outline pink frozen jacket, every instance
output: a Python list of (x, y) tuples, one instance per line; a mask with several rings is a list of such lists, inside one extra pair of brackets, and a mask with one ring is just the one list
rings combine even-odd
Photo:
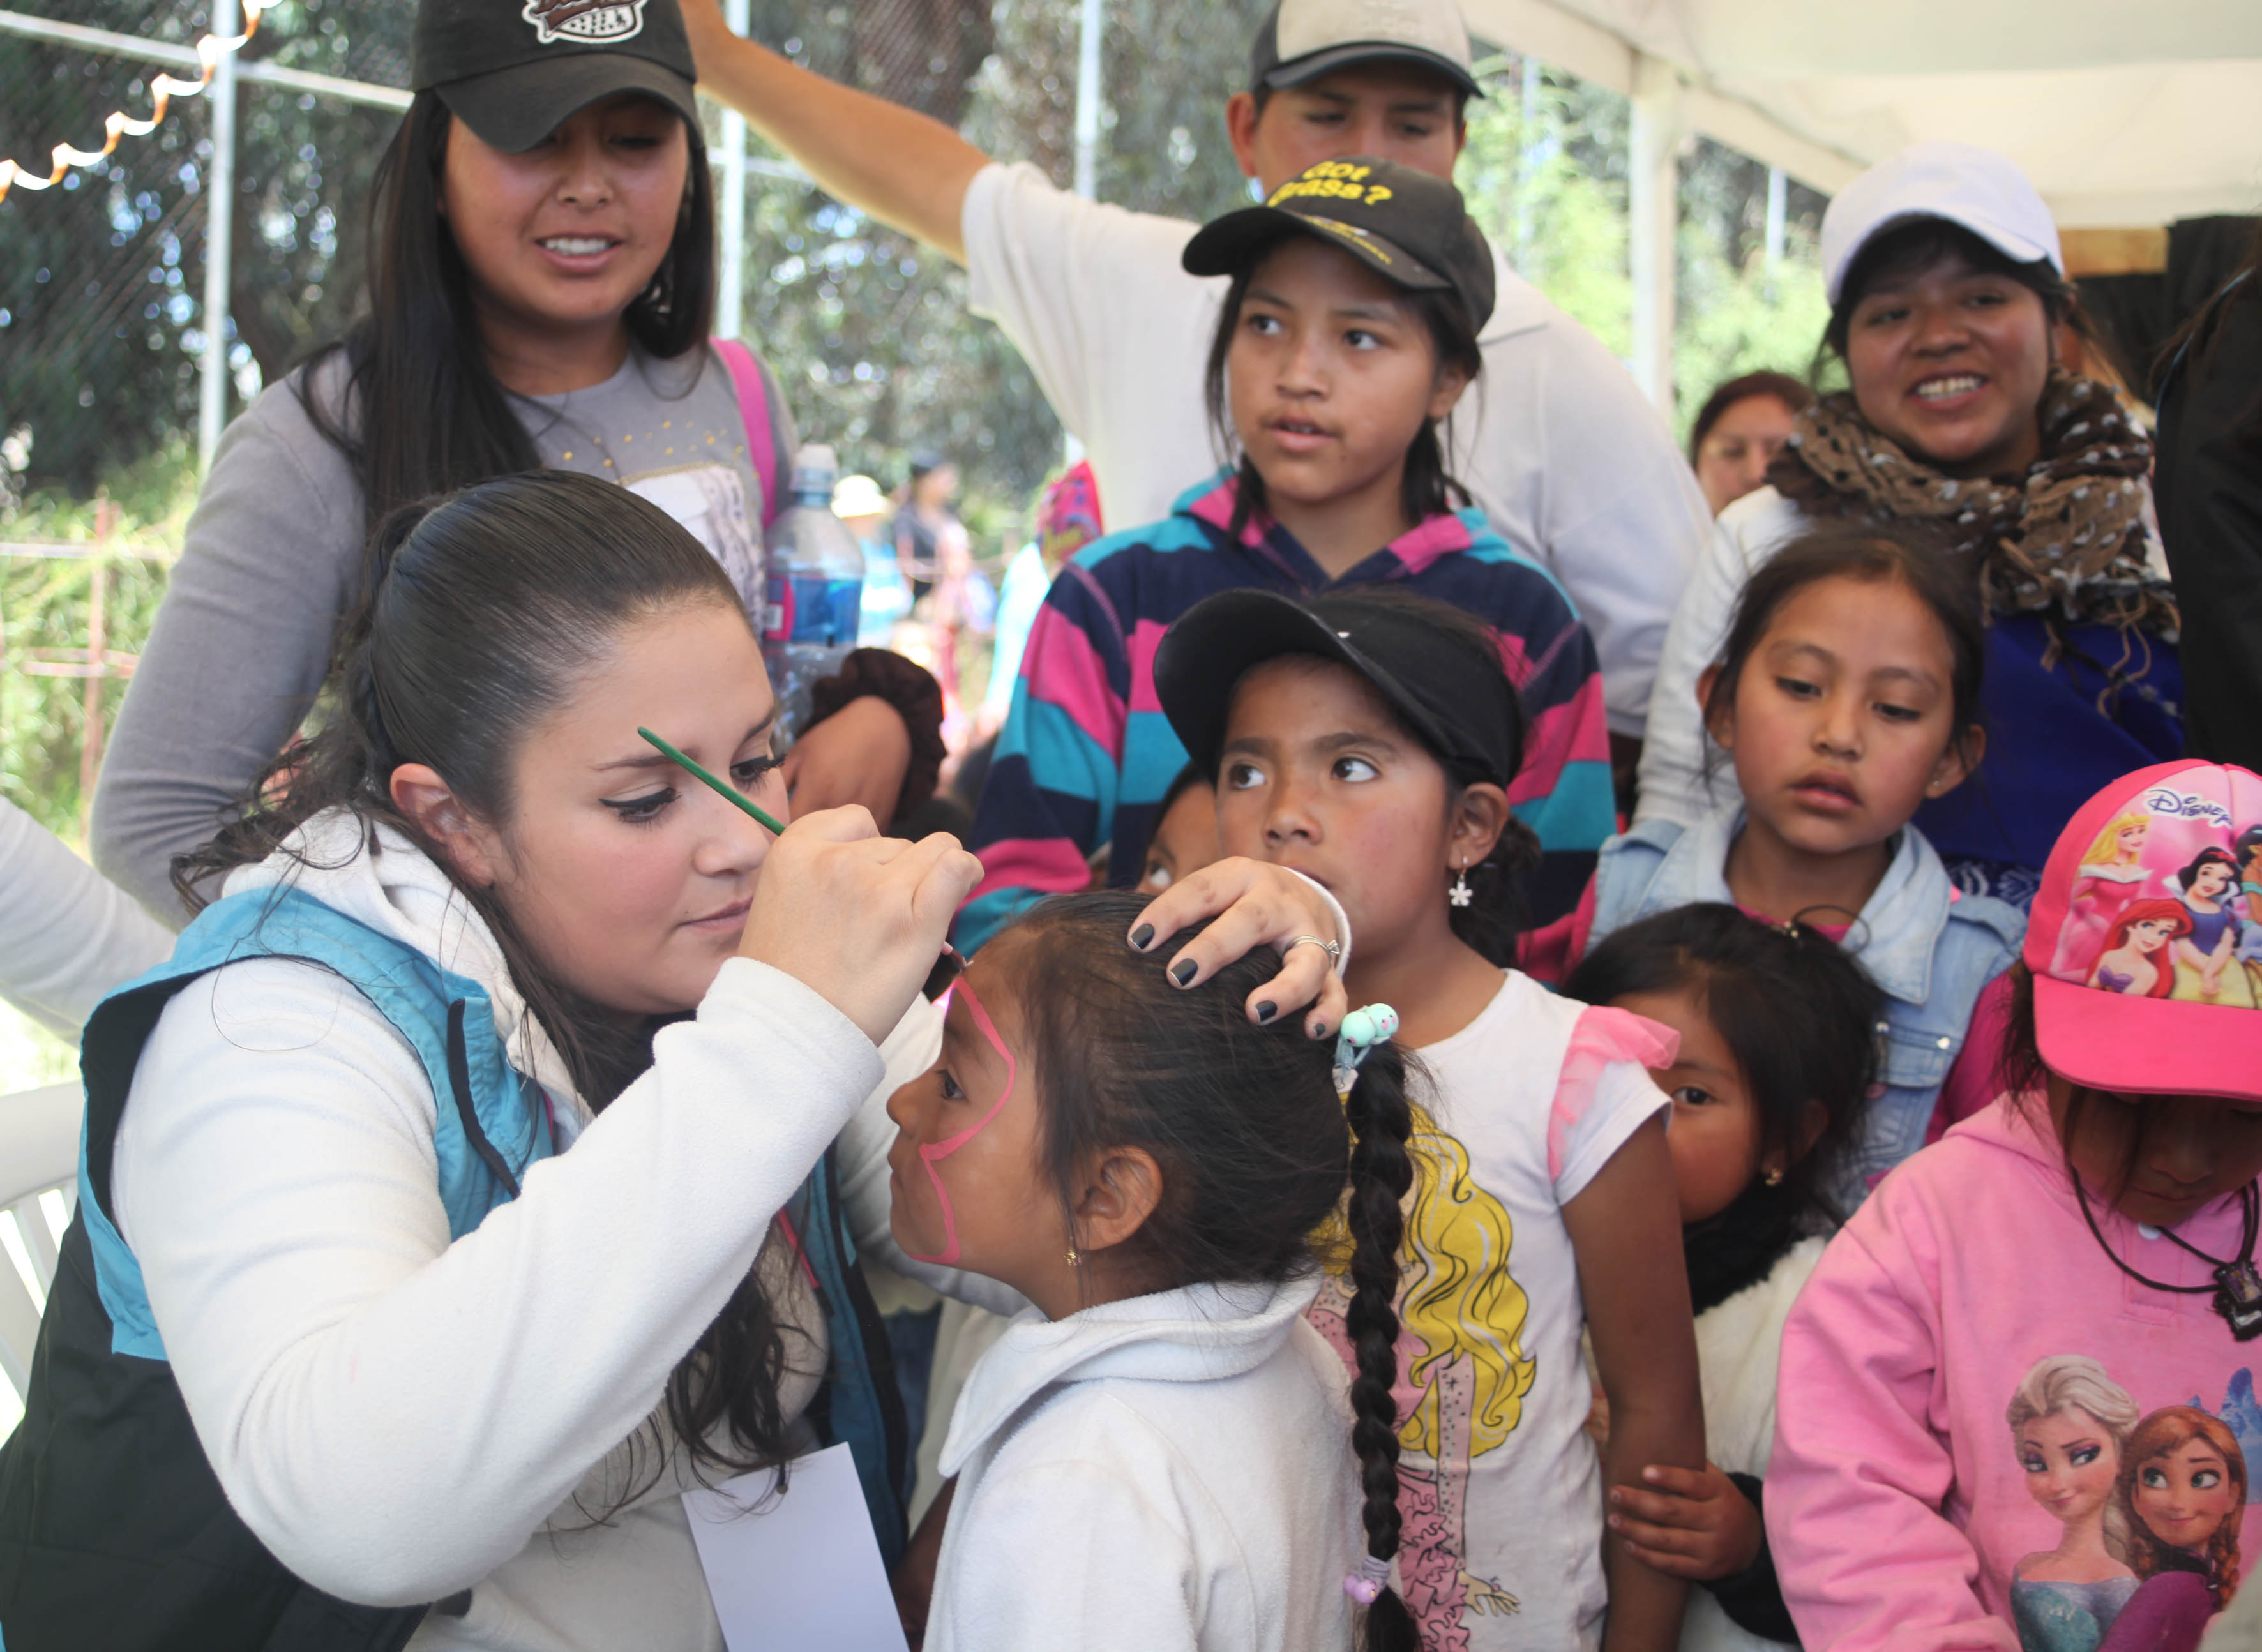
[[(2116, 1268), (2083, 1220), (2041, 1096), (1999, 1100), (1893, 1170), (1830, 1246), (1786, 1322), (1781, 1353), (1776, 1441), (1766, 1489), (1765, 1521), (1784, 1596), (1806, 1648), (1845, 1652), (1934, 1648), (2188, 1652), (2262, 1547), (2245, 1461), (2262, 1471), (2262, 1419), (2252, 1384), (2262, 1342), (2237, 1343), (2206, 1295), (2172, 1295), (2138, 1284)], [(2166, 1284), (2212, 1283), (2211, 1266), (2114, 1213), (2093, 1192), (2090, 1203), (2105, 1239), (2136, 1270)], [(2243, 1209), (2235, 1196), (2206, 1208), (2177, 1231), (2215, 1257), (2231, 1256), (2243, 1239)]]

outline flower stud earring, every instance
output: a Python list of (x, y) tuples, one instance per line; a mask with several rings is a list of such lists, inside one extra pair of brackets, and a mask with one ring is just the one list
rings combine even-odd
[(1466, 863), (1463, 861), (1457, 871), (1456, 880), (1448, 890), (1449, 904), (1457, 909), (1466, 909), (1471, 905), (1474, 894), (1466, 878)]

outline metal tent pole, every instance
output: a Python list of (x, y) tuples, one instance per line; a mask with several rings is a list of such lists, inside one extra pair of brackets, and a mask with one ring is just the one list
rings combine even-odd
[[(199, 474), (208, 473), (226, 422), (228, 379), (229, 307), (232, 267), (233, 198), (235, 191), (236, 55), (232, 52), (219, 55), (205, 97), (210, 111), (211, 158), (205, 176), (205, 292), (201, 321), (205, 337), (202, 356), (198, 427)], [(242, 31), (238, 0), (213, 0), (211, 31), (222, 39), (233, 38)]]
[(1644, 392), (1669, 415), (1673, 408), (1675, 258), (1678, 217), (1678, 152), (1682, 129), (1682, 89), (1678, 76), (1667, 62), (1644, 55), (1637, 61), (1632, 107), (1629, 204), (1631, 270), (1632, 290), (1632, 370)]
[[(719, 250), (719, 288), (715, 322), (716, 337), (736, 339), (741, 333), (746, 231), (746, 125), (743, 114), (727, 107), (722, 118), (721, 175), (717, 188), (721, 197), (721, 243)], [(744, 36), (750, 23), (750, 0), (725, 0), (724, 15), (731, 32)]]
[(1105, 19), (1105, 0), (1083, 0), (1075, 113), (1075, 193), (1087, 199), (1096, 199), (1096, 169), (1103, 88), (1101, 79), (1101, 52)]

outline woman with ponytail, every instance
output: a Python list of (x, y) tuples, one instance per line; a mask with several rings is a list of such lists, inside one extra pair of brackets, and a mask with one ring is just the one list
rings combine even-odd
[[(676, 0), (606, 7), (500, 0), (420, 0), (412, 46), (414, 99), (378, 164), (367, 213), (368, 290), (361, 320), (246, 409), (222, 440), (107, 754), (91, 829), (100, 869), (176, 928), (185, 916), (167, 880), (172, 858), (198, 846), (314, 710), (369, 533), (398, 507), (501, 475), (547, 466), (616, 483), (654, 501), (700, 539), (758, 623), (763, 601), (762, 533), (783, 507), (796, 432), (774, 375), (740, 342), (713, 339), (715, 212), (688, 47)], [(941, 757), (940, 693), (925, 672), (881, 650), (859, 650), (818, 701), (834, 714), (789, 755), (785, 778), (804, 810), (862, 801), (880, 818), (926, 798)]]
[[(1210, 1652), (1413, 1652), (1420, 1640), (1390, 1577), (1399, 1544), (1396, 1296), (1401, 1199), (1412, 1182), (1406, 1060), (1387, 1037), (1395, 1017), (1380, 1006), (1346, 1016), (1333, 1051), (1243, 1007), (1281, 960), (1257, 952), (1181, 992), (1120, 946), (1140, 897), (1101, 892), (1047, 901), (997, 937), (952, 990), (938, 1064), (892, 1097), (893, 1234), (904, 1253), (996, 1278), (1031, 1302), (969, 1376), (942, 1454), (942, 1472), (957, 1477), (926, 1639), (927, 1652), (1012, 1652), (1112, 1647), (1201, 1648)], [(1313, 1237), (1332, 1223), (1346, 1243), (1358, 1367), (1345, 1406), (1342, 1367), (1305, 1317), (1322, 1277)]]
[[(744, 607), (714, 557), (653, 504), (594, 478), (543, 470), (486, 482), (386, 523), (342, 653), (340, 700), (326, 728), (246, 798), (239, 822), (191, 864), (220, 887), (166, 963), (110, 996), (87, 1024), (82, 1198), (45, 1319), (24, 1423), (0, 1453), (0, 1615), (10, 1651), (184, 1647), (722, 1652), (680, 1492), (838, 1441), (850, 1446), (882, 1555), (901, 1549), (904, 1433), (883, 1335), (855, 1259), (887, 1244), (884, 1098), (933, 1057), (939, 1017), (919, 995), (976, 866), (951, 838), (890, 842), (859, 808), (816, 813), (774, 832), (638, 736), (648, 728), (774, 818), (790, 814), (773, 749), (776, 707)], [(1192, 980), (1226, 960), (1227, 946), (1342, 933), (1316, 892), (1271, 870), (1221, 862), (1142, 917), (1143, 947), (1247, 894), (1223, 934), (1163, 955)], [(1303, 949), (1261, 1000), (1341, 1017), (1321, 952)]]

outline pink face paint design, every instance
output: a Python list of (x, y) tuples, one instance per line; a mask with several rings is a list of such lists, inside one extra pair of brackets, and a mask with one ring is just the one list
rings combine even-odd
[(940, 1142), (919, 1146), (917, 1153), (933, 1189), (942, 1214), (946, 1243), (942, 1251), (933, 1254), (910, 1253), (914, 1260), (947, 1266), (956, 1266), (961, 1250), (953, 1203), (933, 1165), (962, 1147), (995, 1118), (1012, 1093), (1017, 1076), (1017, 1059), (998, 1032), (968, 980), (962, 974), (949, 990), (954, 994), (962, 994), (976, 1025), (1005, 1062), (1006, 1076), (998, 1097), (977, 1122)]

